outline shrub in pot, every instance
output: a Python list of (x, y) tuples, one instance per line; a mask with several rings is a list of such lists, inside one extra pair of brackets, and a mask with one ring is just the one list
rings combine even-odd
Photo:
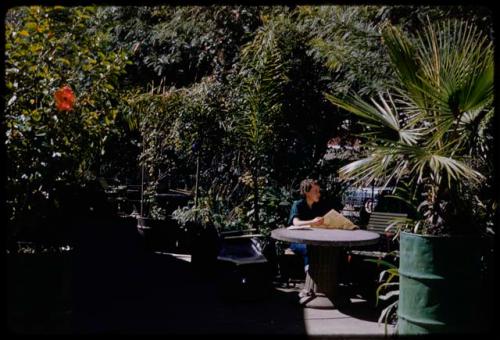
[(220, 249), (220, 244), (219, 233), (211, 211), (208, 207), (185, 206), (177, 209), (172, 213), (172, 218), (182, 227), (188, 230), (189, 237), (189, 245), (191, 256), (191, 262), (194, 268), (198, 271), (207, 274), (215, 273), (217, 257)]
[(175, 222), (169, 216), (165, 216), (165, 214), (156, 214), (152, 208), (147, 216), (137, 216), (137, 229), (143, 240), (144, 244), (146, 250), (153, 251), (176, 252), (176, 239), (177, 227)]
[(419, 216), (400, 227), (398, 235), (400, 239), (400, 291), (398, 311), (398, 334), (411, 334), (463, 332), (477, 332), (479, 325), (478, 315), (481, 280), (480, 262), (481, 256), (480, 236), (487, 228), (488, 213), (484, 214), (484, 208), (489, 206), (493, 212), (494, 200), (481, 202), (481, 190), (491, 184), (491, 130), (493, 114), (493, 48), (488, 36), (469, 23), (452, 20), (437, 24), (425, 23), (423, 28), (414, 36), (405, 34), (398, 28), (388, 25), (383, 29), (382, 37), (397, 75), (397, 86), (369, 102), (355, 95), (342, 98), (326, 95), (331, 102), (359, 116), (364, 123), (365, 146), (369, 156), (346, 165), (340, 171), (342, 176), (356, 179), (358, 183), (370, 183), (380, 178), (398, 183), (399, 188), (403, 182), (408, 190), (395, 192), (400, 198), (417, 202)]

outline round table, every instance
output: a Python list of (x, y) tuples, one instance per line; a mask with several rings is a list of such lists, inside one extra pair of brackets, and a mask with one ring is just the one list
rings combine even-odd
[(300, 301), (303, 306), (317, 308), (335, 308), (346, 302), (344, 297), (338, 294), (337, 288), (337, 281), (338, 263), (341, 247), (347, 247), (371, 245), (378, 243), (380, 235), (377, 233), (364, 230), (348, 230), (330, 229), (310, 228), (306, 229), (292, 230), (285, 228), (280, 228), (271, 231), (271, 237), (277, 240), (288, 242), (304, 243), (307, 244), (307, 255), (309, 259), (309, 267), (306, 278), (304, 289), (300, 294)]

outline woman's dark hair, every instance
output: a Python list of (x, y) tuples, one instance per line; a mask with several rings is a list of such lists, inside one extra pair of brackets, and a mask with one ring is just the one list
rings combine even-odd
[(300, 194), (301, 196), (305, 196), (306, 193), (310, 191), (313, 185), (319, 185), (318, 181), (313, 179), (304, 179), (300, 184), (300, 189), (299, 187)]

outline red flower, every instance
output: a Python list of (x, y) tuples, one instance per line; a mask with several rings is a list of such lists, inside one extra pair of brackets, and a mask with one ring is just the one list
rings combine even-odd
[(75, 101), (75, 96), (73, 90), (67, 85), (66, 85), (56, 91), (54, 95), (55, 100), (57, 109), (60, 111), (69, 111), (73, 110), (73, 106)]

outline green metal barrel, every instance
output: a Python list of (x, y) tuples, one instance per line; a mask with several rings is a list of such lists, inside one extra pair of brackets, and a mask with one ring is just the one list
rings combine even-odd
[(451, 333), (477, 332), (480, 300), (480, 238), (463, 237), (425, 236), (402, 232), (400, 242), (400, 291), (398, 311), (398, 333), (403, 335), (408, 334)]

